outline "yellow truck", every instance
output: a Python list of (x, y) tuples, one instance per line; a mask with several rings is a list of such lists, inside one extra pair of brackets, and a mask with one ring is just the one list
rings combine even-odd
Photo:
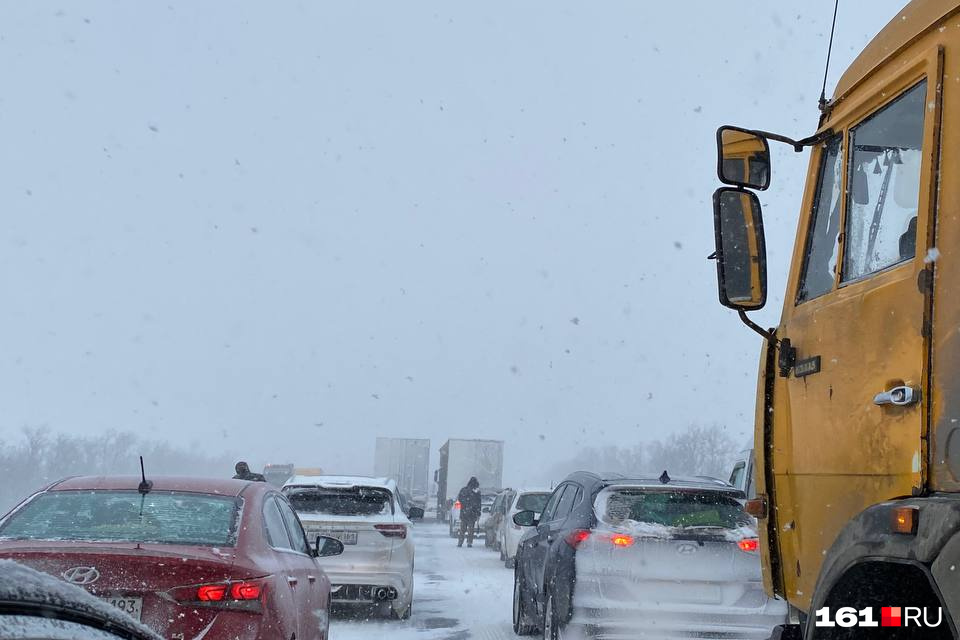
[[(718, 176), (724, 184), (713, 197), (719, 300), (764, 337), (757, 391), (755, 437), (757, 497), (747, 504), (760, 523), (765, 587), (791, 604), (791, 621), (773, 632), (778, 638), (957, 638), (960, 625), (960, 293), (952, 288), (960, 285), (960, 3), (956, 0), (914, 0), (892, 19), (843, 74), (831, 100), (822, 100), (817, 131), (803, 140), (743, 127), (721, 127), (718, 132)], [(761, 328), (747, 315), (766, 303), (766, 262), (759, 192), (772, 180), (769, 146), (773, 141), (812, 150), (781, 317), (776, 328)]]

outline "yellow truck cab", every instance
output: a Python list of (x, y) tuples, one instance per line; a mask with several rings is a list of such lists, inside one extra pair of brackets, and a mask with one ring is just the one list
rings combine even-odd
[[(831, 100), (822, 103), (818, 130), (802, 140), (741, 127), (721, 127), (718, 134), (720, 189), (713, 195), (719, 299), (765, 338), (758, 383), (755, 434), (757, 498), (747, 504), (760, 523), (765, 587), (791, 604), (792, 623), (776, 630), (774, 638), (956, 638), (960, 627), (960, 145), (960, 3), (956, 0), (915, 0), (891, 20), (843, 74)], [(781, 142), (812, 150), (780, 323), (770, 330), (757, 326), (746, 314), (765, 305), (766, 267), (761, 207), (757, 194), (777, 178), (770, 165), (769, 144)]]

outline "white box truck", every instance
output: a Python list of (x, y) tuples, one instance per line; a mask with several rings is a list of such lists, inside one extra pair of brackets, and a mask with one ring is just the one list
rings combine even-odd
[(445, 521), (449, 514), (449, 508), (461, 487), (465, 486), (471, 476), (475, 476), (479, 481), (481, 490), (498, 490), (502, 489), (503, 441), (476, 439), (449, 439), (440, 449), (439, 467), (435, 472), (434, 479), (437, 485), (437, 509), (438, 519)]
[(374, 469), (374, 476), (394, 478), (399, 489), (405, 496), (421, 506), (426, 506), (428, 493), (430, 441), (426, 439), (378, 437), (376, 441)]

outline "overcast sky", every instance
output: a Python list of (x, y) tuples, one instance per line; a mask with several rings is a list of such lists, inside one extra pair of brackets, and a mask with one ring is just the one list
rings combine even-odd
[[(696, 423), (725, 425), (739, 441), (752, 430), (759, 338), (716, 302), (710, 196), (715, 186), (715, 128), (730, 122), (801, 137), (814, 131), (833, 2), (355, 2), (7, 2), (0, 8), (0, 438), (13, 439), (24, 425), (82, 434), (118, 429), (239, 454), (255, 464), (289, 461), (344, 472), (370, 472), (376, 435), (430, 437), (434, 452), (449, 436), (505, 439), (508, 482), (521, 479), (525, 466), (545, 464), (587, 444), (634, 444)], [(808, 157), (780, 146), (773, 159), (773, 187), (764, 195), (771, 293), (761, 324), (776, 324)], [(903, 0), (841, 3), (828, 92), (847, 64), (903, 4)]]

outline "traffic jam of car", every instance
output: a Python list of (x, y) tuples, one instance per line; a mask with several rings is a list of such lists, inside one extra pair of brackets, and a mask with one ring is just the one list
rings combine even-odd
[[(92, 625), (99, 637), (194, 639), (277, 638), (327, 639), (337, 617), (408, 624), (417, 604), (415, 564), (418, 528), (426, 535), (440, 525), (462, 545), (482, 538), (486, 553), (498, 552), (502, 569), (513, 573), (511, 606), (488, 614), (502, 616), (517, 635), (606, 638), (632, 637), (641, 628), (669, 637), (765, 638), (787, 616), (784, 602), (767, 597), (761, 584), (756, 521), (743, 510), (744, 491), (719, 479), (611, 474), (575, 472), (550, 488), (481, 488), (475, 474), (466, 479), (449, 508), (425, 521), (425, 508), (411, 499), (394, 478), (286, 473), (267, 481), (240, 462), (237, 472), (249, 479), (127, 476), (70, 477), (38, 489), (0, 519), (0, 563), (4, 575), (28, 576), (37, 585), (23, 591), (21, 603), (3, 609), (1, 629), (17, 629), (27, 639), (33, 615), (37, 624)], [(86, 611), (81, 615), (59, 605), (46, 612), (36, 602), (45, 585), (55, 585), (56, 594)], [(425, 544), (443, 544), (440, 537), (424, 535)]]
[(5, 340), (0, 370), (0, 640), (733, 640), (960, 640), (960, 392), (960, 298), (952, 297), (960, 191), (952, 156), (960, 133), (960, 0), (691, 3), (454, 3), (166, 2), (10, 2), (0, 8), (0, 197), (5, 215), (0, 274)]

